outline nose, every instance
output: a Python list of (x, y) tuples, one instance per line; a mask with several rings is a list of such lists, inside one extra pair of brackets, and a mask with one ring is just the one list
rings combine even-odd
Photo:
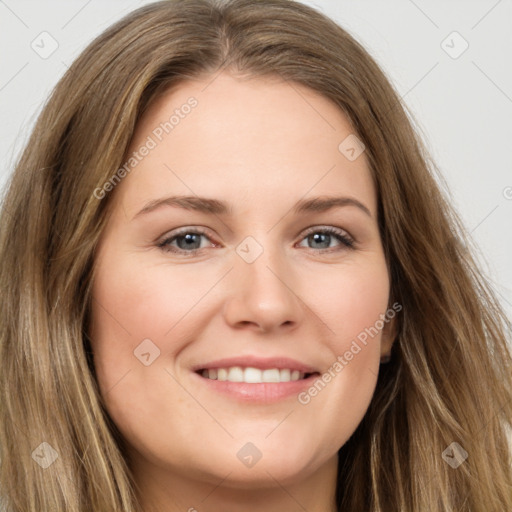
[(273, 332), (285, 329), (290, 330), (297, 327), (304, 315), (304, 304), (300, 297), (301, 290), (299, 285), (299, 281), (291, 268), (282, 255), (276, 255), (276, 251), (271, 251), (265, 248), (262, 254), (250, 264), (236, 254), (235, 267), (230, 274), (229, 292), (224, 308), (224, 316), (227, 323), (234, 328), (249, 328), (258, 332)]

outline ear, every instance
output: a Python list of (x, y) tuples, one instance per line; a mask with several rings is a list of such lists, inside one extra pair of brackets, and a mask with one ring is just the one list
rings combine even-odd
[(398, 332), (398, 327), (397, 318), (396, 316), (384, 323), (384, 326), (382, 330), (381, 341), (381, 348), (380, 353), (383, 360), (389, 359), (393, 343), (396, 339)]

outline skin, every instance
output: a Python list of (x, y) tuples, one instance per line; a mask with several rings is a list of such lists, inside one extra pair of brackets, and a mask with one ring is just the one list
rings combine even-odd
[[(126, 440), (129, 463), (134, 473), (144, 510), (181, 511), (333, 511), (338, 451), (362, 421), (375, 389), (381, 356), (389, 353), (394, 337), (395, 321), (389, 322), (307, 405), (300, 404), (295, 395), (273, 403), (255, 404), (218, 394), (192, 375), (192, 365), (244, 353), (267, 357), (285, 355), (326, 371), (364, 329), (373, 325), (388, 308), (390, 281), (377, 224), (377, 198), (365, 154), (350, 162), (337, 148), (354, 130), (337, 106), (310, 89), (275, 78), (238, 79), (224, 72), (216, 76), (186, 81), (156, 100), (139, 121), (129, 152), (137, 151), (157, 127), (193, 95), (199, 103), (115, 188), (111, 213), (95, 258), (91, 339), (98, 381), (108, 412)], [(168, 206), (136, 216), (149, 201), (174, 195), (194, 195), (227, 201), (234, 215), (215, 215)], [(349, 196), (368, 206), (371, 216), (352, 205), (321, 212), (294, 214), (292, 208), (299, 199), (334, 195)], [(167, 252), (157, 244), (183, 228), (207, 230), (189, 249), (181, 238), (170, 242), (171, 248), (188, 254)], [(133, 355), (143, 339), (150, 339), (161, 353), (148, 367)], [(235, 251), (246, 237), (253, 237), (264, 251), (250, 264)], [(349, 249), (333, 235), (315, 242), (309, 235), (332, 225), (357, 242)], [(242, 464), (236, 453), (248, 442), (253, 443), (263, 456), (252, 468)]]

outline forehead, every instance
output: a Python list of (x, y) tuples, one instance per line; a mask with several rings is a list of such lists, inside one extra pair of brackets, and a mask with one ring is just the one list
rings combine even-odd
[[(126, 159), (133, 164), (130, 173), (118, 186), (126, 213), (132, 213), (146, 202), (166, 195), (179, 194), (221, 197), (240, 206), (264, 205), (266, 200), (277, 202), (297, 200), (309, 195), (344, 193), (356, 196), (367, 204), (372, 213), (376, 211), (376, 199), (371, 175), (364, 152), (356, 158), (346, 149), (352, 146), (359, 152), (355, 132), (346, 116), (332, 101), (307, 87), (275, 77), (241, 79), (225, 73), (182, 82), (156, 99), (139, 121)], [(127, 159), (146, 146), (152, 148), (141, 159)]]

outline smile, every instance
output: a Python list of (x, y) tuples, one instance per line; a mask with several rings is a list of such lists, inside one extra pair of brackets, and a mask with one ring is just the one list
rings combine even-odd
[(280, 369), (276, 368), (262, 369), (251, 367), (232, 366), (234, 367), (202, 369), (197, 372), (203, 377), (207, 379), (221, 381), (238, 382), (251, 383), (255, 384), (260, 383), (277, 383), (303, 380), (313, 374), (290, 369)]

